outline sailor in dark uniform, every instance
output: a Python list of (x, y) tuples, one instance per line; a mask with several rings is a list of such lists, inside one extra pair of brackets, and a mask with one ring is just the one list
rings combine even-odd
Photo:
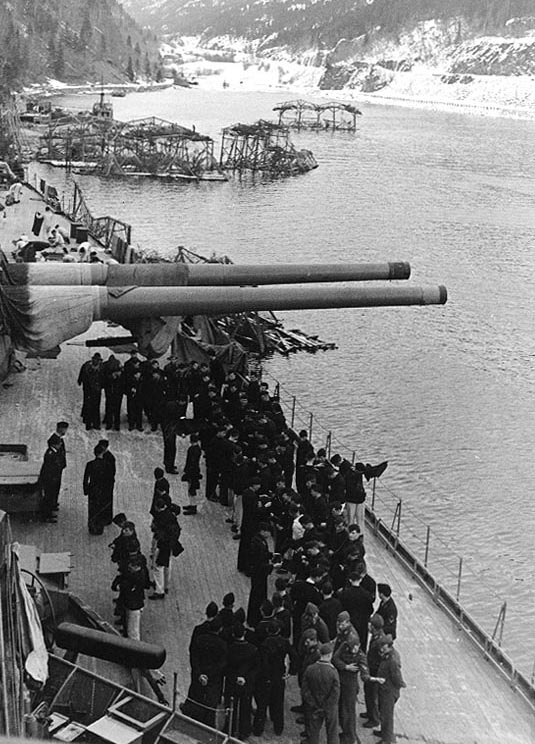
[(170, 495), (170, 486), (169, 481), (165, 478), (163, 469), (158, 467), (154, 469), (154, 486), (153, 495), (150, 512), (152, 515), (155, 500), (159, 497), (171, 502)]
[(120, 430), (120, 422), (122, 398), (125, 391), (125, 385), (122, 367), (118, 360), (112, 355), (103, 365), (103, 385), (105, 393), (105, 411), (104, 422), (107, 429), (111, 429)]
[(134, 428), (139, 431), (143, 431), (143, 427), (142, 423), (143, 417), (143, 394), (140, 365), (139, 361), (136, 357), (131, 366), (131, 371), (127, 372), (127, 362), (124, 369), (124, 387), (127, 399), (127, 414), (129, 429), (131, 432)]
[(233, 713), (229, 733), (243, 741), (247, 740), (251, 733), (251, 709), (252, 697), (255, 686), (256, 676), (260, 668), (261, 661), (258, 650), (254, 644), (246, 640), (246, 630), (242, 624), (235, 624), (233, 630), (233, 641), (228, 645), (227, 662), (225, 670), (225, 706), (230, 708), (231, 700), (233, 701)]
[(55, 522), (56, 518), (53, 513), (55, 509), (61, 484), (61, 478), (63, 467), (63, 457), (60, 451), (61, 438), (53, 433), (47, 442), (48, 446), (44, 456), (39, 478), (42, 493), (39, 511), (41, 521), (51, 522)]
[(130, 350), (130, 357), (125, 363), (123, 369), (124, 370), (125, 384), (128, 385), (130, 384), (134, 374), (139, 368), (140, 364), (140, 360), (135, 349)]
[(197, 512), (197, 492), (200, 486), (201, 473), (200, 468), (200, 460), (202, 451), (198, 441), (199, 438), (197, 434), (193, 433), (190, 436), (190, 444), (188, 448), (186, 458), (182, 480), (188, 482), (188, 494), (190, 501), (189, 505), (184, 507), (183, 513), (187, 515), (195, 515)]
[(227, 645), (220, 635), (222, 624), (220, 617), (216, 617), (204, 625), (202, 631), (197, 629), (190, 645), (191, 671), (191, 681), (186, 702), (180, 705), (181, 711), (186, 715), (214, 728), (216, 709), (222, 696), (223, 676), (227, 658)]
[(61, 460), (61, 471), (58, 492), (54, 505), (54, 510), (59, 509), (59, 494), (61, 487), (61, 475), (66, 466), (66, 452), (64, 438), (69, 426), (68, 422), (64, 421), (59, 421), (56, 425), (56, 429), (53, 435), (59, 438), (58, 446), (58, 450)]
[(82, 385), (83, 393), (82, 418), (88, 430), (100, 428), (100, 409), (102, 386), (102, 356), (97, 352), (91, 359), (83, 364), (80, 370), (78, 378), (78, 384)]
[(113, 515), (113, 505), (114, 489), (116, 470), (116, 459), (109, 449), (109, 441), (105, 439), (100, 439), (97, 445), (104, 450), (103, 459), (107, 466), (106, 481), (106, 507), (102, 517), (104, 526), (112, 523)]
[(387, 584), (379, 583), (377, 587), (380, 600), (380, 604), (376, 612), (383, 617), (384, 622), (384, 626), (383, 630), (385, 634), (390, 634), (393, 640), (396, 640), (397, 626), (397, 619), (398, 613), (396, 605), (391, 595), (392, 593), (391, 587)]
[(152, 430), (156, 432), (161, 421), (161, 414), (164, 398), (165, 383), (162, 372), (157, 365), (157, 360), (153, 360), (146, 368), (144, 374), (142, 371), (141, 391), (144, 410)]
[(109, 500), (109, 474), (110, 470), (109, 465), (104, 459), (105, 448), (98, 444), (94, 449), (95, 458), (87, 463), (84, 473), (83, 484), (83, 488), (84, 494), (88, 496), (88, 525), (89, 533), (93, 535), (102, 534), (107, 512)]
[(240, 540), (237, 563), (238, 571), (248, 574), (250, 573), (250, 547), (251, 541), (255, 533), (258, 529), (258, 524), (259, 502), (258, 495), (260, 488), (260, 479), (255, 476), (251, 479), (250, 486), (244, 490), (242, 498), (242, 519), (240, 529)]
[(275, 620), (271, 620), (267, 626), (267, 636), (259, 647), (261, 663), (261, 669), (257, 677), (255, 688), (255, 697), (257, 708), (253, 724), (253, 732), (255, 736), (263, 736), (268, 707), (275, 735), (281, 736), (284, 726), (284, 701), (286, 670), (286, 660), (290, 659), (289, 674), (296, 674), (298, 662), (297, 654), (289, 640), (280, 635), (280, 624)]
[(165, 398), (162, 403), (160, 415), (161, 419), (161, 426), (163, 437), (163, 447), (164, 445), (163, 459), (166, 472), (173, 474), (179, 473), (176, 467), (176, 448), (177, 427), (178, 421), (183, 412), (183, 406), (178, 400), (171, 398)]
[(271, 554), (268, 547), (267, 540), (271, 534), (269, 524), (262, 522), (258, 528), (258, 533), (253, 536), (250, 545), (249, 553), (251, 585), (247, 613), (247, 624), (251, 627), (256, 627), (261, 618), (260, 607), (267, 597), (267, 579), (272, 570)]

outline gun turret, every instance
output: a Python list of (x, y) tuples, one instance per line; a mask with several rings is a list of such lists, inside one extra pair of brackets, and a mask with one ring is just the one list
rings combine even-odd
[(279, 286), (253, 287), (146, 287), (14, 286), (0, 286), (4, 320), (16, 345), (39, 354), (53, 349), (63, 342), (88, 330), (94, 320), (113, 320), (129, 327), (147, 318), (161, 318), (164, 325), (166, 316), (205, 315), (223, 315), (246, 311), (413, 305), (444, 304), (447, 300), (446, 287), (413, 287), (405, 285), (339, 287)]
[(8, 283), (20, 285), (103, 285), (111, 287), (128, 286), (236, 286), (327, 282), (408, 279), (410, 276), (410, 265), (405, 262), (331, 264), (251, 264), (247, 265), (214, 263), (188, 264), (184, 263), (120, 264), (94, 263), (50, 263), (9, 264), (5, 266)]

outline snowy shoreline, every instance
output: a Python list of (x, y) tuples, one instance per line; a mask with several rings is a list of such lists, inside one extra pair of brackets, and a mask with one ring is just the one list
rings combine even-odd
[(473, 115), (502, 117), (535, 120), (535, 80), (530, 76), (471, 76), (471, 82), (467, 83), (459, 81), (447, 84), (444, 79), (452, 79), (451, 74), (442, 74), (428, 70), (418, 70), (414, 72), (397, 73), (390, 84), (377, 93), (360, 93), (356, 96), (357, 100), (387, 105), (396, 105), (445, 111), (456, 111)]
[(439, 99), (430, 99), (426, 100), (399, 96), (392, 96), (381, 94), (359, 94), (352, 100), (379, 105), (394, 105), (402, 107), (441, 111), (453, 111), (482, 116), (511, 118), (527, 120), (535, 119), (535, 105), (531, 107), (525, 107), (506, 105), (491, 105), (480, 102), (458, 101), (447, 101)]
[(180, 68), (186, 76), (195, 78), (201, 88), (252, 91), (272, 90), (285, 91), (294, 96), (307, 96), (381, 105), (392, 105), (441, 111), (455, 111), (472, 115), (535, 120), (535, 79), (530, 76), (471, 76), (471, 82), (444, 82), (451, 74), (424, 67), (419, 67), (410, 72), (393, 72), (391, 81), (379, 91), (364, 93), (358, 87), (327, 90), (318, 87), (325, 68), (299, 64), (286, 60), (263, 60), (258, 58), (253, 61), (220, 63), (197, 60), (183, 64)]
[(70, 84), (49, 78), (48, 83), (34, 84), (28, 86), (22, 89), (21, 94), (27, 97), (48, 97), (72, 94), (99, 94), (102, 92), (109, 94), (116, 91), (121, 91), (125, 93), (158, 91), (172, 86), (173, 84), (171, 80), (160, 83), (93, 83), (89, 82), (81, 84)]
[[(318, 87), (325, 68), (301, 64), (287, 60), (266, 60), (257, 58), (253, 61), (249, 60), (230, 62), (215, 62), (199, 59), (180, 65), (180, 70), (185, 77), (196, 79), (199, 88), (212, 90), (247, 91), (278, 91), (294, 97), (310, 97), (370, 104), (395, 106), (462, 113), (477, 116), (496, 117), (535, 120), (535, 79), (531, 76), (471, 76), (471, 82), (444, 82), (451, 74), (423, 67), (407, 72), (392, 73), (390, 82), (377, 92), (362, 92), (358, 87), (327, 90)], [(33, 86), (26, 90), (26, 94), (57, 95), (100, 92), (101, 88), (95, 84), (72, 86), (50, 81), (47, 86)], [(161, 84), (104, 85), (104, 90), (121, 88), (126, 93), (163, 89), (172, 85), (171, 80)]]

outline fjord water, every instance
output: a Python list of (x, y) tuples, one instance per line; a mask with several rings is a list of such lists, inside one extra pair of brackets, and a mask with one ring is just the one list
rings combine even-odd
[[(337, 351), (270, 359), (265, 369), (282, 382), (285, 397), (295, 394), (306, 409), (314, 411), (324, 429), (315, 424), (313, 438), (318, 446), (329, 429), (334, 433), (333, 450), (373, 464), (388, 459), (389, 466), (380, 483), (392, 498), (403, 498), (404, 519), (414, 522), (422, 548), (426, 523), (431, 525), (436, 546), (439, 533), (455, 553), (464, 557), (461, 597), (492, 632), (501, 601), (508, 600), (503, 646), (529, 676), (535, 657), (535, 579), (533, 558), (535, 545), (535, 335), (535, 149), (535, 122), (366, 105), (357, 134), (294, 133), (295, 145), (313, 150), (320, 167), (307, 175), (272, 181), (233, 178), (229, 183), (170, 183), (79, 178), (95, 213), (114, 215), (133, 224), (133, 242), (170, 256), (179, 244), (203, 254), (228, 254), (235, 262), (411, 261), (414, 284), (446, 284), (450, 298), (444, 307), (291, 312), (280, 314), (288, 328), (298, 327), (337, 344)], [(153, 114), (190, 126), (219, 140), (222, 126), (272, 118), (272, 105), (292, 97), (283, 92), (255, 93), (182, 89), (132, 95), (114, 102), (117, 117), (124, 120)], [(296, 427), (309, 422), (303, 409), (298, 409)], [(449, 564), (453, 586), (458, 563)]]

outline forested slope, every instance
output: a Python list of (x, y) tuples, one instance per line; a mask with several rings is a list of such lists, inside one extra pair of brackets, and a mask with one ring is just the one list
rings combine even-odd
[(142, 29), (116, 0), (10, 0), (10, 2), (0, 2), (0, 85), (5, 88), (12, 88), (24, 83), (41, 81), (49, 77), (71, 82), (98, 81), (103, 78), (105, 82), (132, 79), (137, 75), (154, 78), (161, 75), (157, 38), (154, 32)]
[(298, 49), (313, 47), (320, 49), (333, 48), (340, 40), (361, 37), (368, 43), (378, 38), (393, 39), (420, 23), (431, 20), (442, 22), (457, 18), (460, 22), (460, 34), (467, 33), (474, 36), (501, 33), (512, 28), (504, 26), (510, 18), (531, 16), (535, 26), (535, 3), (531, 0), (371, 0), (277, 0), (124, 0), (124, 5), (141, 23), (150, 25), (154, 31), (172, 34), (202, 34), (206, 37), (231, 36), (262, 41), (264, 46), (288, 46)]

